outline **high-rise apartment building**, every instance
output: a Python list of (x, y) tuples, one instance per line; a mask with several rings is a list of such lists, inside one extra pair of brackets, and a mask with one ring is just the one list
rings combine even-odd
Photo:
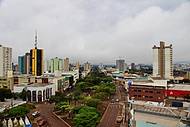
[(25, 65), (24, 56), (18, 56), (18, 62), (19, 72), (20, 74), (24, 74), (25, 66), (24, 68)]
[(35, 48), (31, 49), (30, 52), (30, 71), (33, 76), (41, 76), (43, 73), (43, 61), (44, 63), (43, 58), (43, 49), (38, 49), (37, 46), (37, 34), (35, 37)]
[(125, 71), (125, 60), (121, 59), (117, 60), (116, 61), (116, 68), (120, 71)]
[(173, 77), (173, 52), (172, 45), (166, 46), (164, 41), (163, 43), (161, 40), (160, 45), (160, 47), (157, 47), (155, 44), (153, 48), (152, 47), (153, 51), (153, 77), (160, 77), (162, 79), (172, 79)]
[(50, 66), (50, 70), (53, 74), (55, 71), (61, 71), (62, 73), (63, 69), (63, 59), (61, 59), (57, 57), (54, 57), (56, 58), (52, 58), (49, 62)]
[(4, 46), (0, 45), (0, 77), (7, 77), (8, 72), (12, 71), (12, 48), (6, 47), (2, 47)]
[(64, 71), (69, 71), (69, 58), (65, 58), (64, 61)]
[(89, 62), (85, 62), (87, 63), (84, 63), (84, 71), (90, 71), (92, 68), (91, 64)]

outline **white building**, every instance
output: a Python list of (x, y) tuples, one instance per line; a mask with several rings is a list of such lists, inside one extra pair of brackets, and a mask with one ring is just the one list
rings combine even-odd
[(75, 83), (76, 83), (76, 82), (79, 78), (79, 70), (75, 70), (73, 71), (63, 72), (62, 75), (65, 76), (69, 76), (69, 75), (73, 76), (73, 79)]
[(42, 102), (47, 100), (53, 95), (55, 95), (55, 84), (51, 83), (44, 84), (38, 83), (33, 83), (35, 84), (31, 84), (29, 85), (25, 84), (17, 86), (14, 86), (14, 93), (18, 93), (22, 92), (22, 91), (24, 88), (27, 92), (27, 101), (30, 102)]
[(154, 45), (153, 50), (153, 77), (158, 77), (162, 79), (173, 79), (173, 56), (172, 45), (166, 46), (165, 47), (165, 42), (160, 42), (160, 47), (158, 47)]
[(0, 77), (6, 77), (8, 73), (12, 72), (12, 48), (6, 47), (2, 47), (4, 46), (0, 45)]

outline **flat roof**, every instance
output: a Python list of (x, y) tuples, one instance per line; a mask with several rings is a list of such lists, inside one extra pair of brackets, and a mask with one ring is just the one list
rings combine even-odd
[(168, 84), (168, 89), (171, 90), (177, 90), (190, 91), (190, 84), (170, 84), (169, 86)]

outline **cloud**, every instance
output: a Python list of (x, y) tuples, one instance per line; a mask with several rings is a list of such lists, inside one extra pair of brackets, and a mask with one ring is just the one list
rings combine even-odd
[(36, 28), (38, 30), (39, 46), (40, 48), (44, 48), (45, 52), (45, 57), (49, 58), (57, 56), (62, 57), (69, 57), (74, 61), (89, 61), (93, 63), (114, 63), (117, 58), (121, 57), (125, 58), (127, 62), (151, 63), (152, 59), (152, 51), (151, 49), (154, 44), (159, 44), (159, 41), (162, 40), (173, 44), (174, 48), (174, 57), (175, 61), (190, 60), (190, 59), (186, 54), (190, 53), (188, 47), (190, 47), (190, 36), (188, 36), (190, 29), (189, 20), (190, 22), (190, 2), (186, 0), (170, 0), (166, 1), (162, 0), (157, 0), (153, 1), (149, 0), (142, 1), (124, 0), (76, 0), (78, 1), (70, 0), (34, 0), (30, 1), (22, 0), (12, 1), (8, 0), (2, 2), (0, 8), (0, 41), (4, 45), (12, 47), (14, 55), (14, 61), (16, 61), (18, 55), (22, 55), (34, 46), (34, 32)]

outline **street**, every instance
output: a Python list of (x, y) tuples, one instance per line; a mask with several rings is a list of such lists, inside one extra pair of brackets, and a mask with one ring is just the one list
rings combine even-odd
[(46, 103), (48, 104), (38, 104), (36, 108), (37, 111), (39, 111), (41, 116), (46, 120), (47, 120), (49, 126), (47, 127), (71, 127), (69, 126), (62, 120), (57, 117), (53, 114), (53, 109), (54, 105), (52, 104)]
[(118, 112), (122, 112), (122, 108), (123, 108), (122, 104), (124, 104), (126, 106), (125, 109), (126, 109), (124, 115), (125, 113), (124, 117), (123, 115), (124, 125), (125, 124), (128, 122), (125, 120), (128, 109), (127, 111), (127, 104), (126, 105), (127, 99), (127, 94), (125, 92), (124, 86), (120, 85), (117, 85), (116, 83), (116, 96), (115, 94), (114, 99), (118, 99), (120, 101), (118, 102), (110, 103), (107, 108), (101, 120), (99, 125), (97, 126), (100, 127), (119, 127), (121, 123), (122, 123), (123, 123), (123, 122), (120, 123), (117, 123), (117, 118), (118, 114), (121, 114)]

